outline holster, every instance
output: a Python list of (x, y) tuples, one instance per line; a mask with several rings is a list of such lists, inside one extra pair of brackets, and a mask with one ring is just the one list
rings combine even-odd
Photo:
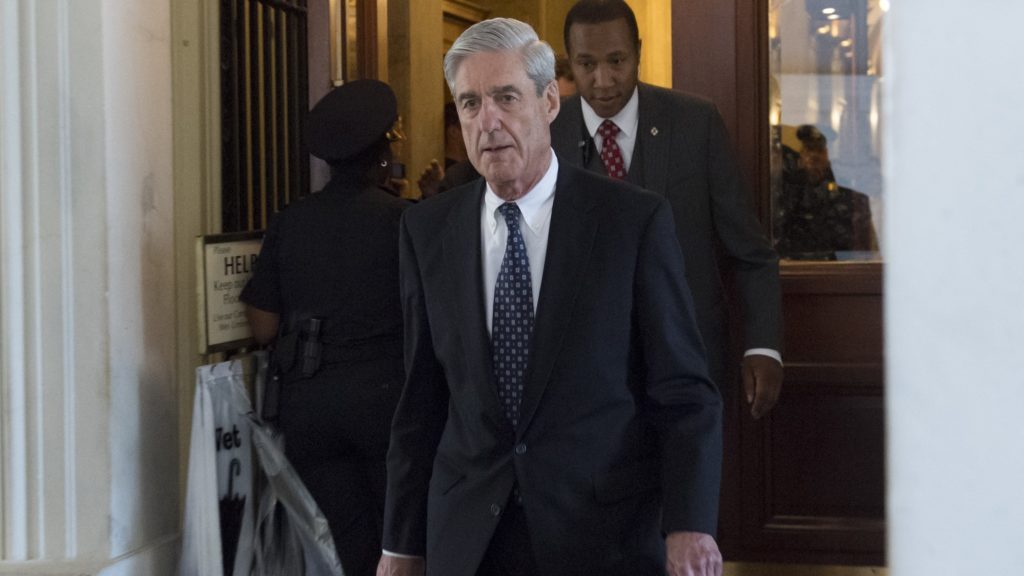
[(305, 322), (300, 331), (300, 371), (303, 378), (312, 378), (318, 371), (322, 361), (323, 345), (321, 341), (321, 331), (323, 320), (319, 318), (310, 318)]
[(269, 354), (268, 372), (264, 390), (261, 416), (265, 421), (272, 422), (276, 421), (279, 411), (282, 381), (282, 375), (290, 371), (294, 361), (294, 352), (297, 340), (297, 334), (279, 333)]
[(279, 412), (281, 380), (280, 373), (271, 365), (267, 375), (267, 379), (264, 387), (261, 416), (265, 422), (276, 422)]
[(272, 364), (276, 365), (278, 374), (287, 375), (297, 369), (302, 378), (311, 378), (318, 372), (322, 362), (323, 350), (323, 344), (321, 338), (324, 321), (322, 318), (308, 317), (290, 323), (289, 329), (279, 335), (272, 355)]
[(294, 367), (299, 338), (300, 334), (298, 330), (293, 331), (281, 334), (277, 338), (271, 358), (271, 364), (277, 368), (277, 373), (281, 374), (285, 374), (291, 371)]

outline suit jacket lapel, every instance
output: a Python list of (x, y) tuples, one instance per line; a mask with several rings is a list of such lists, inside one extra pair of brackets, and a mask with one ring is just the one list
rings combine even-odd
[(467, 373), (481, 375), (474, 379), (473, 385), (485, 385), (488, 389), (480, 394), (485, 403), (484, 413), (495, 416), (507, 424), (497, 394), (496, 385), (493, 378), (493, 364), (489, 333), (486, 327), (485, 311), (482, 287), (483, 281), (481, 246), (480, 213), (484, 185), (482, 180), (471, 191), (463, 193), (459, 203), (450, 213), (442, 241), (446, 273), (451, 285), (448, 302), (452, 316), (457, 318), (460, 340), (465, 352), (463, 357), (467, 363)]
[(639, 86), (639, 112), (637, 141), (636, 145), (640, 153), (643, 169), (643, 187), (663, 195), (667, 185), (667, 178), (670, 170), (671, 152), (672, 124), (669, 118), (653, 99), (653, 95), (642, 82)]
[(586, 190), (580, 190), (572, 177), (573, 168), (560, 167), (556, 187), (546, 260), (535, 321), (532, 347), (523, 400), (520, 409), (520, 432), (527, 428), (539, 404), (549, 380), (553, 366), (560, 353), (564, 334), (571, 320), (575, 299), (583, 283), (582, 279), (597, 231), (596, 219), (592, 213), (593, 202)]
[(562, 102), (562, 109), (557, 120), (564, 128), (552, 131), (552, 146), (555, 150), (572, 151), (565, 156), (559, 156), (560, 160), (573, 166), (584, 168), (603, 175), (607, 175), (593, 139), (589, 134), (582, 113), (581, 96), (575, 95)]
[(582, 117), (580, 98), (577, 94), (562, 101), (562, 107), (556, 121), (561, 128), (551, 130), (552, 146), (555, 150), (562, 151), (564, 155), (559, 156), (559, 161), (579, 167), (583, 167), (583, 147), (581, 143), (586, 143), (586, 135)]

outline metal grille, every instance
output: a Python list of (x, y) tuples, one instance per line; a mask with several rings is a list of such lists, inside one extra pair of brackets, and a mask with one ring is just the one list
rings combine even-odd
[(221, 35), (222, 131), (222, 232), (238, 232), (265, 228), (271, 215), (292, 201), (309, 193), (309, 156), (302, 139), (302, 128), (308, 105), (307, 0), (221, 0)]

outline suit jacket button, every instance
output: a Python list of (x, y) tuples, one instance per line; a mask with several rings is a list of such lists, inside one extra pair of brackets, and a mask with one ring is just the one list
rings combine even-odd
[(491, 504), (490, 509), (490, 511), (493, 516), (497, 516), (499, 515), (501, 511), (501, 507), (499, 505), (495, 504)]
[(514, 450), (516, 455), (521, 455), (525, 454), (527, 450), (527, 446), (525, 444), (521, 443), (516, 445)]

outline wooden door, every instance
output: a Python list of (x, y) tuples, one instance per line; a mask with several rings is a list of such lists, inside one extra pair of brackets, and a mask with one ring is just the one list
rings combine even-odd
[[(740, 397), (738, 381), (726, 382), (726, 443), (720, 539), (726, 560), (809, 563), (884, 565), (885, 549), (882, 306), (882, 262), (876, 261), (839, 262), (784, 260), (781, 265), (785, 330), (785, 385), (778, 405), (768, 417), (754, 422)], [(823, 10), (839, 5), (838, 19), (850, 21), (852, 68), (844, 71), (864, 82), (871, 70), (856, 69), (866, 50), (865, 13), (856, 10), (868, 0), (835, 2), (754, 0), (677, 0), (673, 2), (673, 59), (675, 88), (709, 96), (719, 106), (751, 186), (752, 198), (766, 231), (773, 230), (772, 152), (780, 140), (771, 105), (779, 78), (770, 74), (779, 44), (773, 10), (784, 4), (799, 5), (806, 11), (808, 33), (822, 16), (821, 28), (831, 24)], [(824, 116), (823, 127), (836, 119)], [(846, 39), (837, 35), (835, 49)]]

